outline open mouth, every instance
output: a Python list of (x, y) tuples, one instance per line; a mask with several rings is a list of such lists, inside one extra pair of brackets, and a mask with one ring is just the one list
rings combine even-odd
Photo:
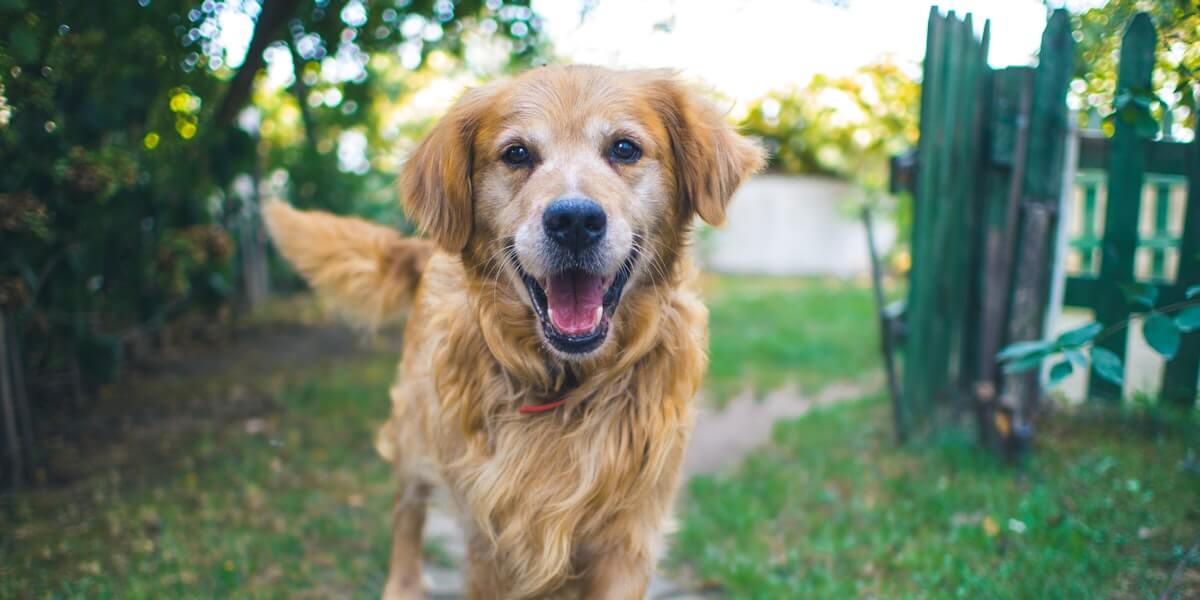
[(586, 354), (598, 348), (606, 339), (611, 319), (629, 277), (636, 255), (632, 254), (615, 274), (604, 276), (581, 269), (568, 269), (537, 280), (518, 266), (518, 271), (532, 299), (535, 312), (539, 318), (545, 338), (554, 348), (566, 354)]

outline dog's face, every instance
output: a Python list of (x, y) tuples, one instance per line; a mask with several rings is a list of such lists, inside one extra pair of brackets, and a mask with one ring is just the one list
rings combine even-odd
[(447, 251), (461, 253), (476, 277), (499, 277), (523, 296), (548, 348), (565, 359), (582, 359), (604, 347), (614, 320), (620, 319), (621, 296), (638, 285), (651, 286), (672, 267), (694, 214), (713, 224), (723, 221), (725, 205), (741, 179), (761, 165), (761, 150), (735, 133), (711, 108), (664, 71), (614, 71), (593, 67), (549, 67), (469, 92), (434, 129), (406, 164), (402, 190), (409, 215)]

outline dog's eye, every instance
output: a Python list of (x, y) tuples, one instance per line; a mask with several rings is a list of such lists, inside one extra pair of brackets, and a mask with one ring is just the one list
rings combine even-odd
[(631, 141), (627, 139), (620, 139), (613, 144), (609, 152), (610, 159), (614, 161), (629, 164), (636, 162), (641, 156), (641, 149)]
[(531, 160), (531, 154), (525, 146), (519, 144), (515, 144), (506, 148), (502, 156), (502, 160), (510, 166), (524, 166), (529, 164)]

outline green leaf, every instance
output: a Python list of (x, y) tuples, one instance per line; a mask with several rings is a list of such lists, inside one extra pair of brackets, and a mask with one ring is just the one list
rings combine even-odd
[(1067, 377), (1071, 375), (1073, 371), (1073, 366), (1071, 362), (1067, 361), (1060, 361), (1051, 367), (1049, 377), (1048, 386), (1054, 386), (1061, 382)]
[(34, 63), (39, 59), (40, 49), (39, 41), (29, 29), (24, 27), (17, 27), (10, 32), (9, 39), (9, 45), (13, 55), (16, 58), (22, 63)]
[(1123, 89), (1114, 96), (1114, 109), (1117, 111), (1123, 110), (1127, 108), (1133, 100), (1133, 96), (1128, 89)]
[(1187, 299), (1191, 299), (1200, 296), (1200, 285), (1196, 285), (1190, 287), (1186, 289), (1185, 295)]
[(1039, 367), (1045, 355), (1041, 353), (1037, 353), (1015, 360), (1006, 363), (1003, 368), (1003, 372), (1008, 374), (1024, 372)]
[(1154, 313), (1147, 318), (1143, 325), (1143, 335), (1147, 342), (1155, 351), (1168, 360), (1173, 359), (1179, 349), (1181, 338), (1181, 333), (1174, 320), (1162, 313)]
[(1104, 326), (1096, 321), (1063, 333), (1057, 338), (1057, 342), (1060, 346), (1069, 347), (1074, 347), (1083, 345), (1091, 341), (1103, 330)]
[(1175, 324), (1182, 332), (1191, 332), (1200, 329), (1200, 306), (1191, 306), (1178, 313), (1175, 318)]
[(1120, 285), (1121, 290), (1128, 304), (1139, 306), (1148, 310), (1153, 308), (1158, 298), (1158, 288), (1151, 284), (1132, 282), (1128, 282)]
[(233, 292), (232, 288), (221, 273), (215, 272), (210, 274), (208, 281), (209, 286), (212, 291), (222, 297), (229, 297)]
[(1099, 376), (1108, 381), (1119, 386), (1123, 384), (1123, 367), (1121, 359), (1114, 352), (1102, 347), (1097, 346), (1092, 348), (1091, 353), (1091, 364), (1092, 368)]
[(1064, 354), (1067, 360), (1075, 366), (1086, 370), (1087, 366), (1087, 357), (1081, 349), (1067, 349)]
[(1052, 346), (1052, 343), (1042, 340), (1030, 340), (1026, 341), (1015, 342), (1005, 347), (998, 353), (996, 357), (998, 361), (1003, 362), (1024, 358), (1034, 355), (1039, 355), (1039, 358), (1050, 350)]
[(1120, 116), (1121, 121), (1132, 126), (1134, 130), (1139, 136), (1152, 138), (1159, 132), (1159, 124), (1152, 114), (1152, 106), (1162, 102), (1152, 92), (1145, 90), (1125, 90), (1115, 96), (1114, 103), (1115, 113)]

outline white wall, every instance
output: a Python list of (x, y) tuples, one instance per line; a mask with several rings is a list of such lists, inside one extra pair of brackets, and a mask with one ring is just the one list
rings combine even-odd
[[(864, 229), (857, 215), (846, 208), (857, 193), (852, 185), (844, 181), (829, 178), (806, 176), (760, 175), (741, 186), (731, 204), (726, 224), (722, 227), (705, 232), (699, 245), (701, 260), (707, 268), (720, 272), (750, 274), (855, 276), (869, 273), (869, 260)], [(891, 222), (876, 218), (876, 239), (881, 251), (891, 246), (895, 239), (895, 228)]]

